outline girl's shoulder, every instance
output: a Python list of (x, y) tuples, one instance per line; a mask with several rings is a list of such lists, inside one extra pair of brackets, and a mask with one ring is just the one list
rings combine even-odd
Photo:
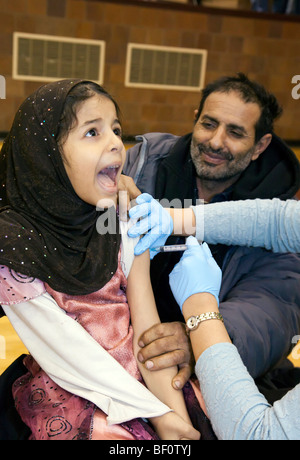
[(21, 303), (37, 297), (41, 295), (46, 292), (45, 286), (43, 282), (35, 278), (20, 274), (11, 269), (4, 265), (0, 265), (0, 305), (7, 305)]

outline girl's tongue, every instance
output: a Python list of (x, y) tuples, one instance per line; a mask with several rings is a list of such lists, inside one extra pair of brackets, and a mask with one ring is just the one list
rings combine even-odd
[(116, 185), (116, 179), (119, 168), (118, 166), (109, 166), (100, 171), (98, 175), (101, 182), (104, 186), (109, 187), (115, 187)]

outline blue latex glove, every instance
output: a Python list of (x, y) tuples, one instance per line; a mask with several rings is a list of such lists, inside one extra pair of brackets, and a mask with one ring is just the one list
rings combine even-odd
[(186, 299), (192, 295), (198, 293), (205, 292), (213, 294), (219, 305), (219, 293), (221, 285), (222, 273), (219, 267), (213, 257), (207, 244), (205, 242), (200, 246), (195, 237), (189, 236), (186, 241), (188, 248), (184, 253), (179, 261), (175, 266), (169, 276), (169, 283), (174, 296), (181, 309)]
[(135, 206), (129, 210), (129, 216), (133, 219), (141, 219), (129, 229), (128, 234), (131, 237), (135, 237), (144, 235), (135, 246), (135, 255), (139, 255), (148, 249), (150, 250), (150, 258), (152, 259), (157, 253), (154, 248), (164, 245), (167, 239), (173, 230), (173, 220), (167, 211), (148, 193), (143, 193), (136, 198), (137, 207)]

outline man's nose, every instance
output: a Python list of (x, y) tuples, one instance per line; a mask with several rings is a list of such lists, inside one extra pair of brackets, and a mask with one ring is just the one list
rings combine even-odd
[(226, 133), (225, 129), (221, 126), (218, 126), (214, 131), (209, 142), (211, 148), (215, 150), (223, 148), (224, 146), (225, 141), (226, 137)]

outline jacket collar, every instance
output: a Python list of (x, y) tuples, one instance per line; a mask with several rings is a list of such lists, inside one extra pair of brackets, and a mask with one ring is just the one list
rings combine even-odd
[[(300, 164), (296, 156), (283, 140), (274, 134), (272, 140), (269, 146), (260, 156), (256, 161), (251, 162), (247, 169), (243, 172), (238, 181), (227, 190), (214, 198), (214, 201), (240, 200), (260, 198), (263, 199), (271, 199), (276, 197), (282, 199), (288, 199), (294, 197), (300, 187)], [(195, 182), (196, 172), (190, 154), (190, 148), (192, 132), (179, 138), (165, 159), (163, 159), (157, 173), (156, 188), (156, 198), (166, 198), (170, 200), (178, 197), (182, 203), (186, 199), (193, 199), (195, 201), (196, 180)]]

